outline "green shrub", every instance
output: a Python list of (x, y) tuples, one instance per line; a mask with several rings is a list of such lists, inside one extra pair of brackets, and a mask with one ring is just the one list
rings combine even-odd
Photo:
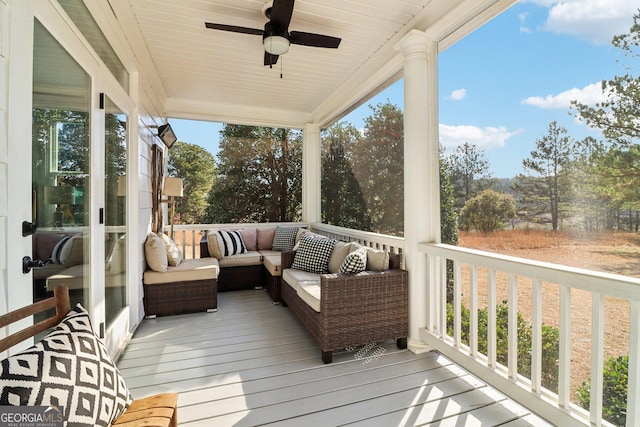
[[(559, 333), (558, 328), (542, 325), (542, 386), (557, 393), (558, 377)], [(531, 349), (532, 337), (531, 326), (524, 318), (519, 311), (517, 317), (517, 324), (518, 338), (517, 359), (518, 373), (531, 379)], [(503, 300), (503, 303), (496, 306), (496, 361), (506, 366), (508, 357), (508, 309), (507, 302)], [(478, 351), (486, 355), (488, 351), (488, 311), (486, 307), (478, 311)], [(470, 309), (462, 305), (461, 310), (461, 324), (462, 342), (469, 346)], [(453, 304), (447, 304), (447, 333), (453, 336)]]
[[(628, 390), (628, 356), (620, 356), (618, 357), (611, 357), (604, 361), (603, 376), (603, 397), (602, 410), (604, 419), (616, 425), (621, 426), (626, 425), (627, 392)], [(576, 392), (580, 406), (588, 410), (590, 405), (590, 381), (585, 381), (577, 388)]]

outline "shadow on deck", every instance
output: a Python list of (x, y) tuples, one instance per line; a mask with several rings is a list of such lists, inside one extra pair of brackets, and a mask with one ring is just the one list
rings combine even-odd
[(334, 353), (334, 363), (327, 365), (322, 364), (319, 348), (287, 308), (272, 305), (268, 296), (262, 290), (219, 293), (218, 313), (201, 313), (166, 317), (143, 321), (120, 360), (118, 365), (135, 398), (162, 392), (180, 393), (178, 414), (180, 426), (251, 426), (275, 424), (281, 426), (335, 426), (339, 425), (392, 426), (436, 425), (441, 426), (550, 425), (526, 409), (480, 381), (435, 351), (417, 355), (405, 350), (398, 350), (394, 342), (377, 343)]

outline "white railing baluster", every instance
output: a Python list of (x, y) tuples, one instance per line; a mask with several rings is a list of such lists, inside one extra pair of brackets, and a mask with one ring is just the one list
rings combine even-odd
[(453, 301), (454, 323), (454, 345), (456, 348), (460, 348), (462, 335), (461, 330), (461, 308), (462, 292), (461, 288), (462, 278), (462, 274), (461, 263), (457, 261), (454, 261), (454, 276)]
[(560, 407), (568, 408), (570, 402), (571, 348), (571, 288), (561, 284), (559, 298), (559, 352), (558, 371), (558, 402)]
[(439, 319), (441, 334), (441, 338), (445, 338), (447, 334), (447, 308), (447, 300), (446, 302), (447, 294), (447, 278), (446, 263), (446, 259), (442, 257), (439, 258), (440, 264), (438, 271), (439, 273), (438, 283), (440, 283), (440, 304)]
[(541, 390), (542, 362), (542, 286), (540, 280), (536, 279), (532, 279), (532, 318), (531, 322), (532, 328), (531, 372), (531, 383), (532, 391), (537, 394), (540, 394)]
[(518, 296), (517, 275), (513, 274), (509, 274), (508, 287), (508, 377), (514, 381), (517, 381), (518, 377), (518, 334), (517, 330)]
[(630, 303), (630, 339), (629, 352), (628, 375), (627, 415), (626, 420), (626, 426), (636, 426), (640, 425), (640, 405), (636, 404), (640, 401), (640, 307), (640, 301), (635, 300)]
[(496, 344), (497, 339), (496, 302), (496, 271), (493, 269), (489, 269), (487, 274), (488, 280), (487, 310), (488, 314), (488, 325), (487, 329), (488, 333), (488, 348), (487, 353), (489, 366), (494, 369), (497, 367), (497, 356), (496, 352), (497, 342)]
[(592, 293), (592, 337), (591, 360), (590, 404), (590, 421), (593, 426), (601, 426), (602, 414), (603, 373), (604, 351), (604, 295), (597, 293)]
[[(640, 426), (640, 364), (640, 278), (630, 277), (594, 271), (435, 243), (420, 243), (419, 248), (422, 253), (454, 261), (454, 306), (455, 314), (453, 343), (423, 329), (419, 335), (423, 341), (509, 396), (519, 401), (555, 425), (570, 426), (584, 425), (607, 426), (613, 425), (602, 419), (604, 343), (604, 299), (611, 297), (628, 301), (631, 305), (629, 356), (629, 373), (627, 426)], [(574, 289), (591, 294), (593, 299), (591, 336), (592, 340), (591, 379), (591, 409), (586, 411), (571, 402), (571, 354), (571, 328), (572, 294)], [(486, 357), (478, 354), (478, 271), (488, 270), (488, 306), (494, 305), (497, 289), (492, 289), (494, 277), (505, 273), (508, 278), (508, 352), (506, 369), (493, 360), (491, 342)], [(547, 287), (554, 287), (559, 293), (559, 325), (558, 393), (542, 388), (542, 320)], [(519, 284), (528, 280), (532, 282), (532, 311), (530, 320), (532, 327), (532, 343), (529, 349), (518, 348), (518, 302)], [(469, 284), (468, 306), (470, 311), (470, 341), (468, 350), (457, 338), (456, 322), (460, 321), (462, 289)], [(531, 381), (518, 374), (518, 356), (523, 350), (532, 354), (532, 376)], [(489, 319), (489, 342), (497, 327)], [(462, 266), (469, 266), (469, 275), (462, 274)]]
[(470, 352), (471, 357), (477, 358), (478, 342), (478, 277), (477, 266), (474, 264), (470, 266), (470, 318), (469, 334), (470, 338), (469, 340)]

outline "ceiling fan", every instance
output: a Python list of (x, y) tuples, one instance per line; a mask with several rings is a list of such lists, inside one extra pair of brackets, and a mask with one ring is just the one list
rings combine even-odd
[(325, 35), (296, 31), (289, 32), (288, 28), (291, 20), (295, 0), (273, 0), (272, 4), (268, 3), (263, 8), (263, 12), (269, 20), (265, 25), (264, 30), (250, 28), (230, 25), (205, 22), (205, 26), (210, 29), (262, 36), (264, 49), (265, 49), (264, 64), (271, 66), (277, 63), (279, 55), (286, 53), (289, 49), (290, 44), (294, 44), (314, 47), (329, 48), (338, 48), (342, 39)]

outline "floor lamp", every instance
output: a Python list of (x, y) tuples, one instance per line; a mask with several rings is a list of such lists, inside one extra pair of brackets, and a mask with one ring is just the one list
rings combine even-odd
[(162, 194), (164, 196), (169, 196), (168, 200), (164, 200), (162, 201), (171, 204), (170, 223), (170, 236), (173, 240), (174, 217), (175, 209), (175, 197), (183, 197), (183, 182), (182, 178), (176, 177), (165, 177), (164, 182)]

